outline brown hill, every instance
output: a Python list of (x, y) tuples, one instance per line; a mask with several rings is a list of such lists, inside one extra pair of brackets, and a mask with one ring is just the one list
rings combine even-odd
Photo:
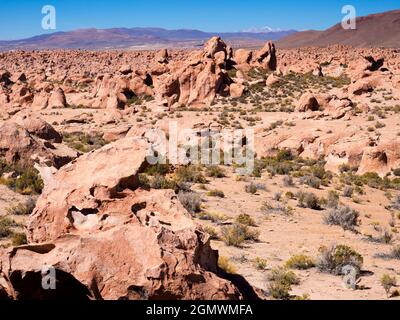
[(400, 47), (400, 10), (396, 10), (357, 18), (357, 30), (347, 30), (343, 29), (340, 23), (324, 31), (318, 31), (310, 30), (293, 34), (278, 41), (279, 48), (291, 48), (313, 46), (322, 47), (334, 44), (350, 45), (356, 47), (384, 47), (395, 48)]

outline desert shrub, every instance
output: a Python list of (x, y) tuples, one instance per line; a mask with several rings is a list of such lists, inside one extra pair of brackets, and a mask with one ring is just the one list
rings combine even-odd
[(148, 180), (148, 184), (150, 188), (155, 189), (175, 189), (176, 187), (176, 182), (161, 175), (157, 174), (149, 179)]
[(285, 187), (289, 187), (294, 186), (293, 178), (291, 176), (287, 175), (285, 177), (284, 175), (283, 182), (283, 183)]
[(257, 257), (254, 261), (254, 265), (257, 270), (265, 270), (267, 267), (267, 262), (266, 260), (259, 257)]
[(80, 132), (68, 133), (63, 132), (63, 140), (72, 148), (83, 153), (86, 153), (100, 148), (110, 143), (104, 139), (102, 133), (89, 134)]
[(246, 241), (258, 241), (259, 237), (259, 233), (256, 231), (251, 229), (247, 226), (239, 224), (235, 224), (231, 226), (226, 226), (222, 228), (221, 233), (221, 238), (225, 243), (226, 245), (239, 247)]
[(180, 182), (199, 183), (203, 184), (207, 182), (204, 176), (203, 175), (202, 170), (198, 166), (191, 165), (187, 166), (179, 167), (175, 172), (176, 180)]
[(319, 189), (321, 185), (321, 179), (316, 177), (307, 175), (308, 176), (301, 177), (299, 181), (300, 181), (301, 184), (304, 184), (309, 186), (315, 189)]
[(186, 192), (182, 192), (182, 191), (178, 193), (178, 198), (181, 203), (185, 208), (187, 210), (191, 213), (193, 214), (201, 211), (201, 198), (199, 194), (192, 192), (193, 193)]
[(343, 196), (349, 198), (351, 198), (354, 192), (354, 188), (351, 186), (345, 186), (343, 190)]
[(285, 266), (286, 267), (290, 269), (306, 270), (314, 267), (315, 266), (315, 262), (309, 257), (305, 255), (301, 254), (292, 256), (286, 263)]
[(275, 299), (286, 300), (290, 299), (290, 292), (292, 289), (292, 285), (298, 285), (300, 282), (297, 276), (293, 272), (288, 270), (284, 268), (276, 268), (272, 270), (271, 269), (271, 273), (268, 278), (269, 282), (269, 292), (271, 296)]
[(358, 226), (359, 213), (356, 211), (347, 206), (343, 206), (330, 210), (328, 214), (324, 216), (324, 222), (329, 225), (335, 225), (340, 226), (345, 230), (354, 230), (356, 226)]
[(212, 190), (208, 191), (207, 195), (211, 197), (213, 197), (224, 198), (225, 196), (224, 192), (220, 190), (214, 189), (216, 190)]
[(317, 196), (315, 194), (311, 193), (306, 193), (300, 192), (297, 197), (298, 197), (298, 203), (299, 207), (307, 208), (315, 210), (319, 210), (320, 208), (319, 200)]
[[(146, 169), (144, 173), (148, 174), (146, 175), (154, 176), (159, 175), (164, 176), (169, 173), (170, 173), (170, 165), (168, 162), (169, 161), (159, 161), (159, 163), (150, 166)], [(160, 163), (162, 162), (166, 162), (167, 163)]]
[(280, 201), (282, 197), (282, 193), (280, 192), (275, 192), (273, 197), (273, 201), (274, 200), (279, 202)]
[(394, 177), (395, 176), (400, 177), (400, 168), (397, 168), (393, 170)]
[(211, 211), (209, 212), (200, 212), (197, 216), (199, 219), (204, 220), (212, 221), (214, 223), (220, 223), (224, 222), (229, 219), (222, 213), (218, 212)]
[(31, 197), (23, 203), (18, 203), (17, 205), (9, 207), (7, 210), (7, 213), (11, 215), (30, 215), (33, 211), (36, 205), (36, 200), (33, 198)]
[(215, 166), (211, 166), (207, 167), (206, 171), (206, 175), (209, 177), (220, 178), (226, 177), (225, 172), (221, 167), (214, 165)]
[(241, 214), (236, 218), (236, 222), (239, 224), (242, 224), (248, 226), (256, 226), (256, 224), (254, 220), (250, 215), (246, 214)]
[(0, 217), (0, 239), (3, 238), (7, 238), (13, 235), (13, 231), (12, 228), (17, 226), (17, 225), (14, 221), (9, 218), (5, 217)]
[(377, 236), (370, 236), (367, 238), (368, 240), (373, 242), (385, 244), (389, 244), (392, 243), (393, 237), (393, 235), (389, 230), (385, 229), (386, 230), (381, 230), (380, 234)]
[(204, 227), (203, 228), (204, 232), (205, 232), (209, 235), (212, 240), (218, 240), (219, 238), (217, 230), (214, 227), (210, 226), (206, 226)]
[(381, 277), (380, 282), (385, 291), (387, 296), (389, 297), (391, 289), (397, 285), (397, 281), (395, 276), (390, 276), (389, 274), (385, 274)]
[(395, 210), (400, 210), (400, 195), (397, 195), (393, 201), (392, 200), (391, 208)]
[(27, 244), (27, 238), (25, 234), (26, 233), (14, 233), (11, 239), (13, 247), (14, 246), (19, 246)]
[(254, 183), (250, 183), (250, 184), (245, 186), (245, 192), (248, 193), (252, 194), (256, 194), (258, 190), (256, 184)]
[(44, 185), (39, 173), (34, 167), (30, 167), (18, 168), (17, 166), (16, 170), (19, 175), (17, 178), (12, 178), (2, 181), (10, 188), (21, 194), (26, 195), (40, 194), (42, 191)]
[(267, 214), (276, 214), (291, 215), (293, 212), (293, 208), (288, 207), (280, 203), (276, 204), (278, 205), (273, 205), (266, 201), (262, 203), (261, 209), (262, 213)]
[(335, 191), (331, 190), (328, 192), (328, 196), (327, 200), (326, 205), (328, 208), (337, 208), (339, 204), (339, 198), (340, 200), (339, 194)]
[(223, 270), (229, 274), (236, 274), (236, 272), (237, 272), (235, 267), (230, 260), (230, 259), (224, 256), (219, 256), (218, 261), (218, 267)]
[(396, 245), (398, 246), (394, 246), (391, 251), (391, 257), (394, 259), (400, 260), (400, 245)]
[(326, 247), (320, 247), (320, 255), (318, 260), (316, 264), (317, 268), (322, 272), (329, 273), (336, 275), (342, 274), (343, 267), (348, 266), (353, 266), (358, 272), (361, 270), (363, 263), (363, 257), (358, 253), (348, 246), (344, 245), (334, 245), (328, 248)]
[(276, 158), (278, 162), (292, 160), (294, 159), (294, 157), (291, 151), (287, 149), (282, 149), (284, 150), (279, 150), (276, 156)]

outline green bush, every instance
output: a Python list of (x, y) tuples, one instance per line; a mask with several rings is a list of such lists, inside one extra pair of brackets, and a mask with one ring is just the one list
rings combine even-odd
[(223, 227), (221, 231), (221, 238), (225, 243), (226, 245), (239, 247), (246, 241), (258, 241), (259, 237), (259, 233), (256, 231), (251, 229), (247, 226), (239, 224), (235, 224), (235, 225)]
[(358, 226), (359, 222), (359, 213), (356, 211), (347, 206), (342, 206), (344, 207), (340, 207), (330, 210), (328, 214), (324, 216), (324, 222), (329, 225), (333, 225), (340, 226), (345, 230), (350, 230), (354, 231), (356, 226)]
[(315, 210), (319, 210), (320, 209), (320, 205), (318, 197), (315, 194), (311, 193), (306, 193), (300, 192), (298, 195), (298, 204), (300, 207), (307, 208)]
[(397, 285), (397, 281), (395, 276), (391, 276), (387, 274), (384, 274), (381, 278), (380, 282), (386, 293), (388, 297), (389, 297), (391, 289)]
[(256, 224), (254, 220), (250, 215), (246, 214), (241, 214), (236, 218), (236, 222), (239, 224), (243, 224), (244, 225), (253, 227), (257, 225)]
[(188, 165), (190, 166), (179, 167), (175, 172), (176, 180), (180, 182), (199, 183), (203, 184), (207, 182), (204, 176), (200, 167), (192, 165)]
[(285, 266), (286, 267), (290, 269), (306, 270), (315, 267), (315, 262), (309, 257), (305, 255), (301, 254), (292, 256), (286, 263)]
[(220, 190), (211, 190), (209, 191), (208, 191), (207, 195), (211, 197), (213, 197), (224, 198), (225, 196), (224, 192)]
[(292, 285), (298, 285), (300, 282), (297, 276), (293, 272), (288, 270), (284, 268), (276, 268), (272, 270), (271, 269), (271, 273), (268, 278), (269, 282), (269, 292), (271, 296), (275, 299), (286, 300), (290, 299), (290, 292), (292, 289)]
[(187, 210), (191, 213), (193, 214), (201, 211), (201, 198), (199, 194), (195, 193), (185, 192), (182, 191), (178, 193), (178, 198), (181, 203), (185, 208)]
[(33, 211), (36, 205), (36, 200), (32, 198), (29, 198), (26, 202), (22, 203), (18, 203), (17, 205), (9, 207), (6, 212), (10, 215), (30, 215)]
[(27, 244), (27, 238), (25, 234), (26, 233), (17, 233), (13, 234), (11, 239), (13, 247), (14, 246), (21, 246)]
[(348, 265), (352, 266), (359, 272), (361, 269), (364, 261), (362, 256), (354, 250), (348, 246), (344, 245), (334, 245), (328, 248), (326, 247), (320, 247), (320, 255), (316, 265), (318, 269), (322, 272), (330, 273), (336, 275), (342, 274), (342, 268)]
[(218, 166), (214, 165), (216, 166), (213, 166), (207, 167), (206, 171), (206, 175), (209, 177), (220, 178), (222, 178), (226, 176), (224, 170)]
[(17, 225), (14, 221), (9, 218), (5, 217), (0, 217), (0, 239), (3, 238), (7, 238), (13, 235), (13, 231), (12, 228), (17, 226)]

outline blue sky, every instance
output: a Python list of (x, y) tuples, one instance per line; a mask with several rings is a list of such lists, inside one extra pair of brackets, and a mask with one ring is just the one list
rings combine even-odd
[(303, 30), (308, 29), (324, 29), (340, 21), (342, 16), (341, 11), (342, 6), (348, 4), (354, 5), (357, 10), (357, 15), (363, 15), (396, 9), (400, 9), (400, 0), (387, 0), (383, 1), (373, 0), (305, 0), (301, 1), (289, 0), (213, 0), (115, 0), (109, 1), (101, 0), (0, 0), (0, 40), (19, 39), (40, 34), (47, 33), (41, 27), (42, 14), (40, 9), (45, 5), (54, 5), (57, 11), (57, 31), (65, 31), (82, 28), (141, 27), (161, 27), (169, 29), (187, 28), (208, 31), (238, 31), (255, 27), (269, 26), (274, 28)]

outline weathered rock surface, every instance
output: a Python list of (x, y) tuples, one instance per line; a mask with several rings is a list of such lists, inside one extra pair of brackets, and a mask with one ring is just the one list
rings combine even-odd
[[(120, 140), (79, 158), (55, 173), (52, 182), (46, 186), (30, 219), (28, 230), (29, 245), (0, 252), (0, 273), (12, 297), (16, 299), (48, 298), (51, 294), (77, 299), (204, 299), (239, 299), (245, 297), (233, 283), (217, 275), (222, 273), (217, 266), (218, 253), (209, 246), (209, 238), (197, 227), (172, 190), (146, 190), (141, 188), (137, 175), (147, 166), (146, 157), (149, 145), (146, 139), (130, 137)], [(40, 289), (40, 275), (43, 265), (54, 267), (60, 277), (57, 290), (52, 293)]]

